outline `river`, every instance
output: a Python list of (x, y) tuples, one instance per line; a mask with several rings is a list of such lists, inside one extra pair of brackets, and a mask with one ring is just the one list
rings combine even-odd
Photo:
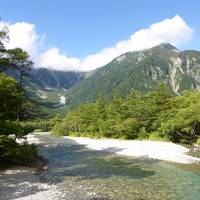
[(88, 149), (84, 145), (80, 145), (69, 139), (63, 138), (57, 138), (46, 134), (34, 136), (40, 143), (38, 147), (39, 154), (42, 155), (44, 159), (48, 160), (48, 170), (38, 170), (31, 168), (17, 167), (6, 170), (0, 172), (0, 200), (9, 200), (13, 199), (22, 200), (86, 200), (171, 200), (200, 200), (200, 166), (196, 164), (187, 165), (181, 164), (177, 164), (149, 159), (137, 159), (130, 157), (120, 156), (114, 155), (115, 149), (110, 149), (106, 151), (97, 151)]

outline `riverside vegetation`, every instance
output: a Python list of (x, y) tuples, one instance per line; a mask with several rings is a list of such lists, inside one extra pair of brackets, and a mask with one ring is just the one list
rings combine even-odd
[(200, 135), (200, 92), (196, 90), (183, 92), (182, 94), (178, 96), (173, 94), (166, 85), (159, 84), (154, 87), (154, 89), (148, 93), (142, 94), (132, 91), (126, 98), (122, 98), (116, 94), (114, 94), (111, 100), (107, 101), (101, 96), (98, 97), (95, 103), (86, 103), (81, 105), (70, 112), (66, 116), (63, 120), (59, 119), (55, 123), (53, 130), (57, 135), (61, 135), (84, 136), (100, 138), (101, 137), (108, 137), (130, 139), (145, 139), (171, 141), (181, 143), (192, 143), (196, 142), (199, 144), (200, 140), (198, 139)]

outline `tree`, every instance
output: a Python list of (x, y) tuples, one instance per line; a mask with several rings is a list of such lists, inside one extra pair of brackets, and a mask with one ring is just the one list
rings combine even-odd
[(8, 38), (8, 29), (5, 27), (3, 27), (1, 31), (0, 29), (0, 72), (4, 71), (8, 68), (10, 61), (10, 59), (6, 49), (4, 45), (3, 41), (6, 41)]
[(145, 101), (148, 106), (149, 114), (149, 120), (148, 127), (150, 131), (154, 131), (156, 128), (160, 126), (161, 121), (165, 120), (163, 118), (163, 117), (168, 110), (173, 106), (172, 103), (173, 96), (174, 96), (168, 87), (168, 86), (162, 83), (156, 84), (152, 91), (146, 94), (145, 97)]
[(22, 96), (24, 91), (23, 90), (23, 81), (24, 77), (28, 75), (32, 68), (33, 62), (29, 60), (29, 56), (28, 53), (19, 48), (15, 48), (15, 49), (8, 50), (7, 52), (10, 56), (12, 62), (11, 63), (12, 66), (16, 69), (19, 74), (18, 87), (18, 95), (17, 112), (17, 121), (19, 121), (21, 117), (22, 100)]
[(17, 113), (17, 105), (16, 107), (18, 100), (18, 90), (17, 92), (18, 85), (16, 81), (11, 77), (10, 77), (3, 73), (0, 73), (0, 111), (0, 119), (16, 119)]
[(95, 105), (100, 118), (104, 120), (106, 120), (107, 115), (106, 108), (106, 102), (103, 96), (99, 95), (97, 98)]
[[(29, 60), (28, 54), (22, 50), (18, 48), (17, 49), (7, 50), (4, 45), (4, 41), (8, 38), (8, 31), (5, 26), (0, 32), (0, 165), (5, 164), (24, 164), (28, 162), (32, 163), (36, 158), (36, 153), (35, 148), (26, 144), (18, 144), (16, 141), (17, 138), (20, 138), (27, 134), (25, 130), (20, 123), (15, 122), (14, 119), (20, 119), (21, 109), (23, 90), (22, 86), (23, 78), (27, 73), (32, 64)], [(19, 83), (11, 77), (2, 72), (12, 67), (16, 69), (19, 74)]]
[(123, 137), (127, 139), (133, 139), (137, 138), (137, 137), (139, 130), (140, 125), (139, 124), (137, 120), (133, 118), (128, 118), (124, 120), (118, 123), (117, 122), (116, 128), (118, 137)]
[(5, 47), (3, 43), (4, 40), (8, 39), (8, 29), (5, 27), (3, 27), (1, 31), (0, 29), (0, 51), (4, 51), (5, 49)]
[(174, 98), (174, 102), (172, 107), (165, 114), (162, 121), (160, 127), (157, 129), (159, 130), (164, 134), (165, 134), (169, 135), (170, 139), (175, 142), (189, 143), (192, 142), (197, 139), (198, 135), (200, 135), (200, 101), (199, 103), (200, 96), (200, 92), (198, 91), (186, 91), (188, 92), (184, 92), (182, 96), (178, 96)]

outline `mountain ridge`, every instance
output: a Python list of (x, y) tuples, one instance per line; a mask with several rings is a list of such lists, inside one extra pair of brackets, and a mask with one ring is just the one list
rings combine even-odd
[(161, 82), (169, 86), (174, 93), (179, 94), (184, 90), (197, 88), (198, 90), (200, 87), (200, 51), (190, 50), (181, 51), (169, 43), (162, 43), (146, 50), (138, 51), (128, 52), (117, 57), (111, 61), (111, 62), (104, 66), (95, 70), (92, 74), (77, 85), (70, 88), (68, 92), (67, 92), (70, 104), (75, 105), (88, 101), (94, 101), (97, 95), (100, 93), (107, 98), (110, 98), (113, 90), (116, 90), (123, 98), (132, 90), (137, 90), (141, 92), (149, 91), (156, 83)]

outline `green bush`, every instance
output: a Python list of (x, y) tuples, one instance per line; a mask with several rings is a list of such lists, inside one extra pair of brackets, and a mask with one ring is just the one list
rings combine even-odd
[(34, 145), (24, 144), (18, 144), (17, 147), (15, 157), (15, 163), (19, 165), (30, 165), (34, 163), (35, 161), (36, 163), (37, 157), (37, 151), (35, 146)]
[(0, 135), (9, 135), (13, 134), (17, 137), (16, 138), (23, 136), (25, 133), (23, 128), (20, 124), (16, 122), (12, 122), (3, 120), (0, 120)]
[(65, 135), (65, 136), (69, 134), (68, 126), (63, 122), (59, 124), (55, 124), (53, 128), (52, 127), (52, 131), (53, 135), (58, 136)]
[(16, 143), (16, 141), (8, 136), (4, 135), (0, 135), (0, 158), (1, 162), (0, 164), (1, 166), (6, 165), (31, 165), (36, 161), (37, 157), (37, 152), (35, 146), (26, 144), (20, 144)]
[(199, 147), (200, 145), (200, 138), (199, 138), (196, 143)]
[(51, 130), (52, 126), (50, 121), (46, 120), (47, 121), (30, 121), (20, 122), (21, 125), (23, 129), (26, 134), (30, 133), (38, 129), (42, 132), (46, 132), (50, 130)]
[(142, 128), (141, 128), (138, 134), (138, 139), (141, 140), (148, 139), (149, 137), (149, 133), (147, 133), (144, 127)]
[(158, 132), (153, 132), (151, 133), (150, 134), (148, 139), (150, 140), (161, 141), (169, 141), (168, 137), (165, 135), (161, 134)]

